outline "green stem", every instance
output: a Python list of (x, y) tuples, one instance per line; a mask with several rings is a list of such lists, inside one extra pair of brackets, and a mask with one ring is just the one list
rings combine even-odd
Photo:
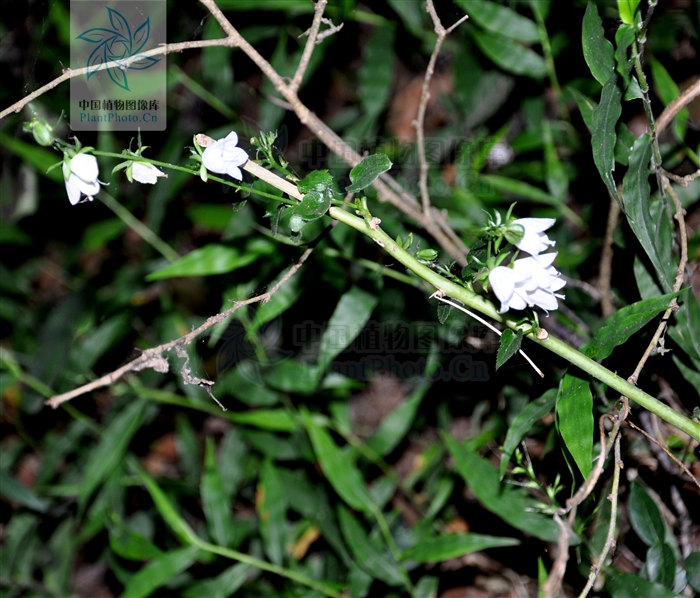
[[(328, 215), (371, 238), (398, 261), (439, 290), (472, 308), (513, 329), (519, 329), (516, 321), (502, 316), (490, 302), (462, 286), (450, 281), (421, 263), (403, 249), (380, 228), (370, 228), (369, 224), (363, 219), (336, 208), (331, 208)], [(560, 340), (551, 336), (544, 340), (537, 339), (530, 331), (527, 337), (565, 359), (679, 429), (686, 433), (696, 440), (700, 440), (700, 423), (695, 422), (674, 410)]]

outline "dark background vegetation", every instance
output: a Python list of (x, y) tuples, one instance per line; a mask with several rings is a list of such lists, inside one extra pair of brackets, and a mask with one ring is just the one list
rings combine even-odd
[[(268, 560), (274, 543), (259, 524), (261, 470), (269, 463), (284, 486), (278, 525), (285, 551), (279, 564), (317, 578), (347, 584), (348, 564), (323, 535), (298, 557), (288, 553), (313, 522), (296, 504), (306, 496), (292, 481), (328, 502), (332, 519), (339, 499), (320, 470), (297, 412), (301, 406), (328, 418), (336, 443), (345, 449), (382, 502), (397, 542), (405, 544), (416, 527), (518, 538), (520, 546), (491, 549), (412, 570), (414, 583), (424, 574), (439, 576), (439, 596), (535, 595), (540, 555), (547, 570), (551, 565), (544, 542), (515, 529), (484, 507), (455, 471), (439, 433), (445, 431), (496, 463), (509, 425), (526, 404), (557, 384), (567, 364), (532, 344), (526, 350), (547, 376), (541, 381), (518, 356), (496, 372), (493, 334), (471, 324), (471, 339), (462, 337), (470, 319), (454, 311), (433, 344), (392, 356), (403, 363), (429, 358), (448, 364), (459, 348), (487, 365), (489, 381), (440, 380), (431, 385), (395, 447), (378, 460), (362, 448), (392, 410), (406, 401), (422, 382), (377, 370), (368, 381), (337, 377), (306, 390), (294, 370), (275, 365), (278, 355), (300, 354), (293, 328), (305, 321), (328, 323), (340, 298), (354, 285), (377, 299), (373, 322), (436, 323), (436, 308), (418, 282), (413, 287), (370, 268), (365, 259), (404, 273), (374, 243), (338, 225), (289, 284), (293, 291), (283, 313), (245, 341), (257, 308), (241, 311), (216, 341), (201, 338), (191, 350), (196, 373), (216, 381), (215, 394), (230, 411), (220, 414), (202, 389), (185, 386), (177, 374), (141, 373), (52, 411), (42, 401), (119, 367), (139, 350), (177, 338), (229, 304), (262, 291), (299, 257), (304, 248), (267, 234), (272, 201), (251, 196), (239, 212), (241, 197), (228, 188), (175, 172), (152, 187), (130, 184), (122, 174), (109, 175), (117, 160), (100, 159), (101, 178), (111, 184), (106, 190), (181, 255), (217, 242), (252, 256), (251, 263), (226, 274), (146, 281), (168, 262), (99, 202), (70, 207), (62, 181), (45, 175), (38, 148), (21, 127), (29, 111), (2, 120), (0, 324), (2, 407), (0, 529), (3, 545), (0, 589), (4, 596), (118, 596), (153, 554), (124, 549), (125, 529), (166, 553), (181, 546), (136, 474), (139, 465), (154, 478), (183, 517), (202, 536), (218, 541), (203, 510), (201, 478), (217, 470), (223, 481), (222, 508), (231, 520), (231, 547)], [(581, 53), (581, 23), (585, 2), (553, 2), (546, 22), (562, 94), (557, 97), (548, 79), (507, 74), (478, 49), (469, 20), (449, 37), (439, 58), (426, 120), (426, 135), (432, 147), (431, 197), (468, 245), (486, 218), (485, 209), (505, 210), (516, 198), (518, 216), (556, 217), (557, 265), (566, 276), (595, 286), (610, 200), (591, 158), (590, 137), (569, 86), (593, 98), (599, 93)], [(331, 2), (326, 15), (345, 27), (318, 47), (299, 97), (357, 150), (388, 153), (395, 165), (392, 174), (416, 192), (418, 172), (413, 121), (434, 36), (421, 2)], [(247, 149), (250, 136), (277, 129), (279, 149), (300, 176), (325, 167), (341, 182), (349, 171), (288, 112), (268, 100), (276, 92), (241, 50), (213, 48), (168, 55), (168, 129), (143, 135), (148, 157), (184, 165), (194, 133), (220, 138), (234, 128)], [(69, 61), (68, 2), (3, 2), (0, 36), (0, 104), (4, 108), (60, 74)], [(636, 432), (624, 430), (625, 478), (619, 495), (624, 506), (635, 475), (668, 511), (667, 521), (676, 536), (699, 537), (700, 496), (695, 488)], [(236, 27), (283, 74), (291, 77), (312, 15), (310, 2), (223, 2), (221, 6)], [(680, 86), (698, 73), (698, 2), (660, 1), (650, 29), (647, 48)], [(557, 149), (571, 185), (564, 199), (548, 203), (499, 191), (487, 178), (494, 173), (545, 190), (541, 122), (552, 121)], [(549, 414), (530, 430), (525, 443), (542, 484), (561, 476), (560, 505), (578, 485)], [(597, 298), (571, 284), (563, 308), (542, 322), (574, 344), (587, 340), (603, 323)], [(698, 405), (698, 392), (668, 357), (653, 356), (638, 386), (688, 412)], [(640, 298), (632, 269), (639, 242), (622, 222), (615, 233), (613, 291), (618, 308)], [(201, 5), (170, 2), (168, 28), (169, 42), (220, 37), (218, 26)], [(153, 596), (205, 596), (203, 583), (235, 563), (205, 554), (185, 571), (178, 571)], [(280, 576), (241, 567), (228, 588), (242, 596), (313, 595)], [(636, 575), (645, 561), (646, 545), (632, 529), (624, 507), (613, 567)], [(683, 175), (696, 169), (682, 147), (698, 150), (700, 120), (695, 102), (682, 144), (669, 134), (661, 141), (671, 169)], [(37, 99), (31, 108), (54, 125), (56, 134), (67, 139), (68, 82)], [(373, 212), (391, 235), (414, 233), (416, 248), (432, 248), (430, 239), (391, 207), (373, 201)], [(236, 361), (253, 356), (256, 343), (273, 363), (258, 368), (264, 384), (259, 386), (218, 360), (236, 344)], [(469, 168), (501, 127), (516, 159), (500, 167)], [(605, 362), (622, 376), (630, 375), (650, 337), (649, 326)], [(686, 192), (691, 268), (697, 282), (699, 212), (696, 186)], [(134, 143), (133, 133), (80, 133), (80, 143), (116, 153)], [(587, 541), (570, 562), (564, 591), (581, 591), (591, 561)], [(610, 490), (604, 481), (581, 511), (578, 531), (586, 538), (596, 531), (596, 510)], [(263, 408), (288, 414), (293, 430), (258, 419), (246, 425), (226, 416)], [(644, 107), (638, 101), (624, 103), (622, 120), (636, 135), (645, 129)], [(656, 430), (699, 473), (687, 440), (658, 423)], [(138, 402), (127, 444), (120, 447), (109, 430)], [(599, 2), (599, 11), (611, 40), (618, 24), (615, 3)], [(108, 437), (119, 457), (106, 472), (94, 463)], [(594, 385), (596, 416), (610, 409), (618, 396)], [(421, 521), (439, 489), (452, 488), (432, 521)], [(446, 26), (464, 14), (459, 5), (435, 3)], [(311, 241), (329, 222), (319, 221), (305, 230), (302, 245)], [(376, 580), (366, 591), (379, 597), (397, 591)], [(351, 347), (335, 360), (346, 364), (362, 356)], [(665, 106), (652, 85), (655, 114)], [(522, 15), (532, 16), (525, 3), (510, 2)], [(688, 509), (684, 516), (673, 503), (677, 494)], [(370, 519), (362, 525), (378, 536)]]

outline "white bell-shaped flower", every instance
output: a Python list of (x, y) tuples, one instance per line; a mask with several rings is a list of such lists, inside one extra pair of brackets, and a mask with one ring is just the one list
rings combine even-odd
[(547, 235), (542, 232), (552, 227), (556, 220), (552, 218), (523, 218), (515, 220), (511, 224), (521, 225), (525, 231), (523, 237), (514, 243), (519, 249), (533, 255), (537, 255), (555, 245), (555, 241), (550, 240)]
[(155, 184), (158, 178), (166, 176), (163, 172), (153, 165), (149, 163), (134, 162), (132, 165), (132, 172), (131, 172), (133, 180), (143, 184)]
[(95, 195), (99, 192), (101, 183), (98, 179), (98, 165), (95, 157), (81, 152), (68, 161), (64, 161), (62, 167), (65, 181), (67, 194), (72, 205), (80, 203), (83, 195), (86, 196), (86, 200), (93, 201)]
[(537, 306), (547, 311), (558, 309), (558, 298), (565, 298), (556, 292), (565, 286), (565, 282), (552, 264), (557, 253), (549, 253), (520, 259), (513, 262), (512, 268), (500, 266), (493, 269), (489, 275), (489, 284), (501, 303), (500, 314), (512, 309), (521, 310), (527, 307)]
[(226, 138), (218, 140), (206, 148), (202, 155), (202, 161), (207, 170), (211, 172), (230, 175), (233, 179), (242, 180), (243, 176), (239, 167), (248, 162), (248, 154), (242, 149), (237, 147), (238, 137), (236, 133), (232, 131)]

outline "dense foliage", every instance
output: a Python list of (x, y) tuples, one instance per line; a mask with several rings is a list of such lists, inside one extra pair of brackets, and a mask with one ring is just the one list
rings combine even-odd
[[(394, 596), (579, 595), (595, 568), (593, 591), (602, 596), (675, 596), (700, 591), (700, 508), (698, 444), (700, 369), (700, 208), (700, 113), (698, 97), (657, 129), (653, 122), (686, 89), (697, 84), (700, 19), (698, 2), (451, 0), (434, 4), (445, 28), (469, 14), (445, 39), (432, 73), (422, 126), (415, 126), (436, 34), (423, 2), (329, 0), (321, 30), (344, 24), (317, 44), (299, 89), (299, 101), (367, 160), (358, 167), (320, 141), (324, 132), (305, 126), (273, 83), (240, 47), (209, 47), (168, 54), (168, 129), (162, 133), (81, 132), (78, 141), (96, 154), (102, 185), (69, 177), (94, 170), (91, 156), (48, 170), (64, 157), (50, 142), (75, 143), (61, 113), (68, 110), (68, 81), (1, 119), (0, 383), (2, 394), (0, 486), (1, 596)], [(62, 73), (71, 44), (67, 3), (41, 5), (10, 0), (3, 9), (0, 108), (6, 108)], [(240, 33), (288, 83), (295, 76), (315, 11), (309, 0), (221, 0), (216, 3)], [(566, 296), (551, 313), (523, 311), (485, 268), (497, 239), (549, 249), (538, 233), (512, 219), (544, 218), (565, 287), (556, 282), (537, 305), (550, 307), (554, 290)], [(204, 324), (209, 317), (272, 289), (270, 300), (241, 305), (192, 342), (164, 353), (171, 367), (156, 362), (51, 410), (44, 401), (99, 378)], [(302, 203), (235, 163), (228, 177), (215, 160), (201, 161), (203, 134), (221, 140), (233, 131), (250, 158), (298, 185)], [(503, 339), (469, 315), (431, 296), (443, 280), (494, 301), (481, 312), (513, 307), (502, 319)], [(223, 37), (220, 25), (201, 3), (169, 9), (169, 43)], [(370, 186), (386, 169), (422, 221), (411, 217)], [(634, 381), (643, 392), (628, 405), (616, 388), (634, 373), (663, 316), (669, 322)], [(424, 136), (430, 211), (421, 206), (421, 163), (417, 130)], [(583, 351), (587, 362), (547, 349), (547, 336)], [(424, 227), (456, 232), (449, 245)], [(543, 373), (541, 378), (516, 351), (519, 346)], [(149, 159), (168, 175), (156, 178)]]

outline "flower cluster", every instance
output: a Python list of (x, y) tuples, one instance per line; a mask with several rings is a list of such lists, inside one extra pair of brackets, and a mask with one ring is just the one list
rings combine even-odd
[(498, 266), (492, 269), (489, 274), (489, 283), (493, 291), (501, 303), (500, 314), (512, 309), (522, 310), (528, 307), (538, 306), (545, 310), (553, 310), (558, 308), (557, 298), (564, 298), (558, 291), (566, 285), (559, 272), (552, 265), (557, 253), (540, 253), (556, 243), (543, 232), (554, 224), (554, 219), (524, 218), (512, 222), (504, 236), (509, 239), (521, 250), (531, 254), (531, 256), (515, 260), (510, 267)]

